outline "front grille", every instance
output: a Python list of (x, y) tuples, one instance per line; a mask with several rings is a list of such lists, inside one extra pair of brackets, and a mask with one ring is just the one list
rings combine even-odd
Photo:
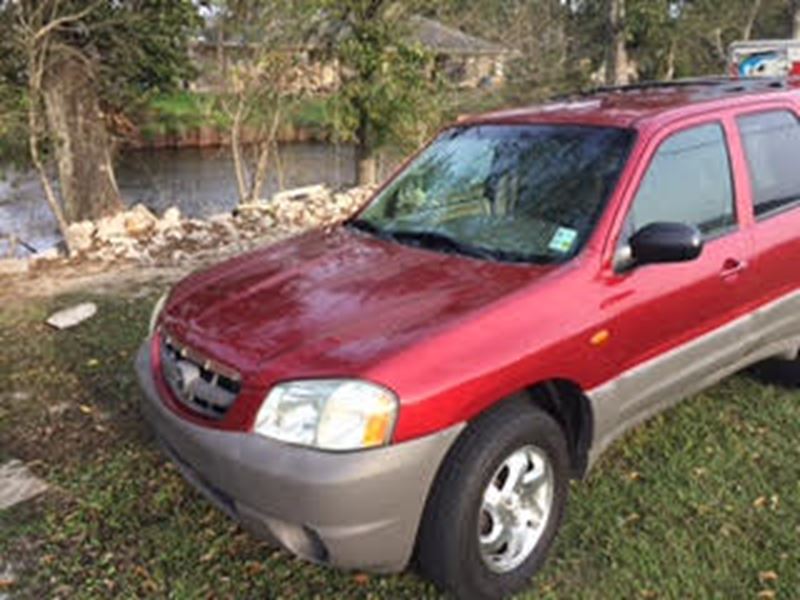
[(238, 396), (241, 386), (240, 378), (238, 374), (201, 356), (197, 353), (181, 345), (169, 336), (165, 336), (162, 340), (160, 354), (163, 376), (175, 398), (191, 411), (213, 420), (219, 420), (225, 415)]

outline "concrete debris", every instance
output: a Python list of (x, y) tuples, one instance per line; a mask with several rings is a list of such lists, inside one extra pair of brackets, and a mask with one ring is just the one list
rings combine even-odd
[(27, 273), (29, 269), (29, 261), (25, 259), (3, 258), (5, 259), (0, 259), (0, 276), (5, 275), (18, 275)]
[(68, 262), (130, 263), (146, 266), (173, 266), (203, 255), (241, 252), (262, 244), (276, 241), (311, 229), (330, 226), (346, 219), (363, 206), (375, 188), (357, 188), (335, 192), (322, 185), (313, 185), (277, 193), (270, 199), (238, 206), (232, 213), (222, 213), (203, 219), (185, 218), (177, 207), (169, 207), (160, 218), (140, 203), (130, 209), (94, 222), (87, 221), (71, 224), (67, 232), (68, 244), (72, 253), (69, 258), (61, 257), (56, 249), (27, 259), (0, 259), (0, 276), (23, 274), (54, 261)]
[(143, 204), (138, 204), (125, 213), (125, 226), (128, 234), (135, 237), (138, 237), (148, 232), (156, 226), (158, 220)]
[(294, 189), (280, 192), (273, 196), (272, 202), (277, 203), (283, 203), (289, 201), (301, 201), (313, 198), (326, 198), (330, 196), (330, 192), (324, 185), (313, 185)]
[(19, 460), (13, 459), (0, 466), (0, 510), (4, 510), (31, 499), (47, 490), (48, 486), (44, 481), (34, 476), (26, 466)]
[(106, 217), (99, 220), (96, 224), (96, 229), (94, 234), (97, 240), (102, 243), (107, 243), (112, 242), (116, 239), (124, 239), (129, 235), (126, 226), (127, 212), (122, 212), (110, 217)]
[(94, 316), (97, 311), (97, 307), (93, 302), (84, 303), (56, 312), (47, 319), (46, 323), (51, 326), (59, 330), (67, 329), (76, 326), (81, 323)]
[(11, 598), (10, 592), (17, 583), (17, 577), (13, 567), (10, 563), (5, 563), (0, 556), (0, 600), (7, 600)]
[(75, 252), (83, 252), (87, 251), (91, 248), (93, 241), (93, 235), (95, 231), (95, 224), (90, 221), (81, 221), (83, 222), (73, 223), (68, 226), (67, 235), (67, 241), (71, 250)]

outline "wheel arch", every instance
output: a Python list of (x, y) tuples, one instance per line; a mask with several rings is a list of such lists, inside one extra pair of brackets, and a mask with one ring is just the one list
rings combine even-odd
[(562, 428), (566, 437), (569, 450), (573, 477), (579, 479), (584, 477), (588, 469), (590, 451), (594, 434), (594, 417), (591, 402), (578, 384), (570, 380), (557, 378), (539, 382), (527, 387), (523, 392), (529, 401), (552, 416)]

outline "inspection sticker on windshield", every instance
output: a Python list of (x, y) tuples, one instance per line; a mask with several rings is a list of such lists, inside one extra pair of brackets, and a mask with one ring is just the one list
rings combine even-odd
[(550, 250), (561, 253), (566, 253), (570, 251), (577, 237), (577, 232), (571, 228), (559, 227), (552, 238), (548, 246)]

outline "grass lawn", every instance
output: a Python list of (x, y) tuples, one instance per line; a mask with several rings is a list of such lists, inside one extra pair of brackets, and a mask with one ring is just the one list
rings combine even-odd
[[(166, 135), (181, 135), (209, 126), (226, 132), (231, 126), (232, 117), (223, 107), (221, 97), (210, 93), (197, 93), (186, 91), (180, 91), (155, 96), (140, 110), (135, 119), (145, 139)], [(294, 128), (303, 129), (316, 134), (323, 138), (331, 135), (331, 127), (326, 98), (308, 97), (292, 106), (286, 118), (286, 125)]]
[[(101, 308), (96, 317), (75, 329), (56, 333), (42, 323), (48, 312), (88, 298), (73, 296), (0, 307), (0, 460), (13, 456), (24, 460), (54, 487), (43, 497), (0, 514), (0, 564), (12, 560), (19, 579), (4, 591), (20, 597), (128, 597), (407, 598), (438, 597), (433, 589), (412, 574), (384, 577), (345, 573), (309, 565), (255, 541), (185, 485), (173, 467), (161, 457), (138, 413), (138, 394), (132, 363), (155, 298), (92, 298)], [(566, 522), (549, 563), (531, 585), (529, 598), (800, 598), (800, 393), (761, 383), (742, 374), (694, 398), (630, 434), (614, 446), (586, 482), (575, 484)]]

